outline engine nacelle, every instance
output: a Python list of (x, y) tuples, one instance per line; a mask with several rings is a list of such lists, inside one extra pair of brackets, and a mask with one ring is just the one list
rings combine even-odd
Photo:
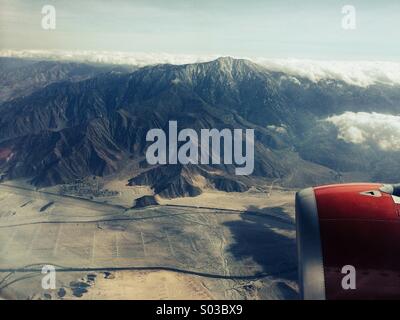
[(300, 294), (303, 299), (400, 299), (400, 185), (367, 184), (353, 184), (333, 185), (304, 189), (296, 194), (296, 215)]

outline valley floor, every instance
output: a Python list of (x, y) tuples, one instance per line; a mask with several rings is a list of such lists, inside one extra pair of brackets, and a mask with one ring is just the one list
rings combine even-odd
[[(129, 209), (126, 203), (117, 204), (116, 200), (105, 203), (53, 193), (49, 190), (35, 191), (23, 185), (4, 183), (0, 185), (0, 296), (4, 298), (33, 299), (292, 299), (297, 297), (297, 276), (293, 192), (280, 189), (265, 194), (256, 192), (228, 194), (209, 192), (195, 198), (185, 198), (160, 201), (161, 205), (139, 209)], [(41, 289), (42, 274), (41, 269), (44, 264), (53, 264), (56, 268), (57, 289), (53, 290)]]

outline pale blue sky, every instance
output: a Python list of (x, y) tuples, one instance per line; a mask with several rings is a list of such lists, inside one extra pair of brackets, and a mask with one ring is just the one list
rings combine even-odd
[[(214, 54), (244, 56), (259, 56), (273, 58), (295, 58), (353, 60), (400, 60), (400, 0), (359, 0), (355, 1), (317, 0), (263, 0), (230, 1), (206, 0), (115, 0), (0, 0), (0, 49), (42, 49), (128, 51), (138, 52), (194, 54)], [(53, 31), (46, 31), (41, 28), (41, 7), (46, 4), (53, 4), (57, 11), (57, 28)], [(354, 5), (357, 11), (357, 30), (347, 31), (341, 28), (342, 13), (340, 8), (347, 4)]]

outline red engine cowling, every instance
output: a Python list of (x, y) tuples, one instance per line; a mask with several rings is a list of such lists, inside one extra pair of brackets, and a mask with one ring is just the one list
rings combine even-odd
[[(297, 239), (299, 266), (299, 283), (301, 296), (305, 299), (400, 299), (400, 185), (367, 184), (353, 184), (333, 185), (304, 189), (296, 194), (296, 211)], [(351, 271), (354, 282), (350, 287), (342, 283)]]

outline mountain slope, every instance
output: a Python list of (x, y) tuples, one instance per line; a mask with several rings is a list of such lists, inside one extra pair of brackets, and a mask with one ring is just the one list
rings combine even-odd
[[(111, 72), (96, 75), (86, 80), (56, 82), (35, 91), (30, 95), (13, 99), (0, 105), (0, 171), (6, 180), (20, 177), (31, 178), (34, 184), (42, 186), (63, 183), (90, 175), (102, 176), (121, 171), (132, 162), (139, 164), (129, 178), (131, 184), (147, 184), (152, 186), (156, 193), (169, 197), (197, 195), (204, 188), (214, 188), (229, 191), (243, 191), (263, 180), (279, 180), (280, 184), (294, 187), (338, 181), (342, 170), (353, 170), (357, 165), (347, 168), (335, 164), (334, 156), (328, 155), (329, 161), (324, 160), (323, 155), (334, 151), (337, 141), (332, 138), (335, 132), (331, 132), (324, 151), (320, 147), (322, 142), (317, 142), (318, 133), (314, 132), (324, 117), (347, 110), (382, 110), (388, 112), (399, 112), (400, 91), (397, 87), (383, 86), (355, 87), (336, 80), (325, 80), (317, 82), (270, 71), (249, 61), (229, 58), (221, 58), (211, 62), (185, 65), (162, 65), (146, 67), (129, 74)], [(178, 129), (191, 128), (199, 132), (201, 128), (255, 129), (255, 170), (250, 178), (235, 177), (233, 165), (195, 165), (187, 167), (168, 165), (160, 167), (149, 167), (143, 157), (148, 144), (145, 140), (147, 131), (154, 128), (161, 128), (167, 131), (169, 120), (178, 121)]]
[(125, 72), (133, 71), (136, 67), (113, 66), (89, 64), (69, 62), (45, 61), (29, 60), (0, 57), (0, 102), (2, 102), (22, 96), (26, 96), (32, 93), (36, 90), (44, 87), (52, 83), (62, 81), (79, 81), (91, 78), (102, 73), (111, 72)]

